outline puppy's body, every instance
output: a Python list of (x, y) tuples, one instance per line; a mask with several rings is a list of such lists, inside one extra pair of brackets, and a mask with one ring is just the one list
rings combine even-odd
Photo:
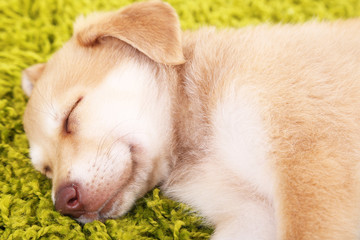
[[(130, 37), (116, 27), (106, 28), (106, 19), (116, 25), (127, 17), (142, 17), (138, 13), (149, 7), (168, 25), (173, 27), (168, 15), (174, 14), (167, 5), (159, 3), (143, 3), (123, 10), (126, 14), (118, 22), (114, 16), (98, 15), (76, 25), (74, 37), (41, 69), (29, 69), (24, 73), (36, 83), (25, 116), (25, 128), (30, 141), (32, 160), (38, 170), (52, 169), (46, 173), (53, 178), (53, 199), (59, 211), (73, 216), (84, 222), (99, 218), (116, 217), (126, 212), (137, 198), (156, 185), (161, 184), (165, 194), (196, 207), (216, 228), (213, 239), (358, 239), (360, 218), (359, 148), (360, 74), (360, 21), (355, 20), (330, 23), (309, 23), (299, 26), (262, 26), (237, 30), (216, 31), (210, 28), (182, 34), (182, 45), (177, 45), (177, 29), (168, 30), (170, 46), (162, 46), (162, 42), (149, 48), (137, 38)], [(75, 204), (64, 203), (62, 198), (75, 199)], [(152, 33), (163, 30), (160, 21)]]
[[(205, 29), (185, 37), (185, 55), (188, 60), (182, 71), (184, 83), (184, 94), (189, 101), (186, 114), (182, 112), (175, 119), (183, 119), (178, 126), (181, 160), (172, 175), (175, 187), (167, 190), (177, 197), (194, 205), (228, 231), (229, 225), (234, 224), (232, 235), (238, 233), (241, 238), (244, 231), (260, 234), (252, 239), (262, 239), (273, 234), (274, 215), (278, 221), (279, 236), (288, 239), (350, 239), (357, 237), (359, 191), (359, 157), (357, 144), (359, 139), (359, 103), (360, 52), (356, 47), (359, 43), (360, 35), (356, 30), (360, 25), (358, 21), (331, 23), (311, 23), (301, 26), (264, 26), (253, 28), (217, 32)], [(185, 111), (183, 101), (179, 109)], [(180, 174), (182, 181), (177, 181)]]

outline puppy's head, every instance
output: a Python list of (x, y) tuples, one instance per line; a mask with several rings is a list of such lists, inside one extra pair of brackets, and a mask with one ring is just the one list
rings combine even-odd
[(116, 12), (96, 14), (77, 20), (74, 27), (74, 35), (47, 63), (34, 65), (23, 72), (23, 89), (30, 97), (24, 116), (24, 127), (30, 143), (30, 153), (33, 166), (53, 180), (52, 197), (56, 208), (64, 214), (70, 215), (82, 222), (119, 216), (128, 211), (136, 199), (165, 178), (168, 171), (167, 155), (171, 136), (171, 110), (169, 88), (169, 66), (184, 63), (179, 24), (175, 11), (165, 3), (158, 2), (136, 3)]

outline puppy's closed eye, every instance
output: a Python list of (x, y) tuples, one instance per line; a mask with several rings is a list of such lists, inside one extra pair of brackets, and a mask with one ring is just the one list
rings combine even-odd
[(64, 128), (63, 126), (64, 131), (66, 134), (70, 134), (73, 133), (74, 130), (72, 126), (73, 125), (73, 121), (71, 117), (72, 114), (75, 109), (78, 105), (82, 99), (82, 97), (80, 97), (74, 104), (68, 113), (64, 121)]

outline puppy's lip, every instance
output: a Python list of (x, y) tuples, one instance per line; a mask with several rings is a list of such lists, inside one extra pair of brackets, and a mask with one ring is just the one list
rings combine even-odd
[(87, 213), (86, 211), (82, 210), (80, 211), (75, 211), (70, 214), (65, 214), (61, 211), (59, 211), (60, 213), (66, 216), (70, 216), (76, 219), (82, 216)]
[[(113, 209), (115, 204), (122, 192), (123, 191), (119, 190), (112, 196), (108, 199), (100, 210), (99, 212), (99, 216), (102, 218), (109, 218), (112, 216), (107, 216)], [(106, 216), (108, 217), (105, 217)]]
[(91, 222), (97, 220), (103, 222), (112, 217), (113, 216), (109, 216), (109, 214), (113, 209), (114, 205), (118, 198), (121, 192), (122, 191), (119, 191), (114, 194), (96, 211), (79, 211), (79, 214), (77, 218), (74, 218), (78, 221), (82, 223), (86, 223)]
[(96, 211), (79, 211), (75, 213), (77, 213), (75, 219), (80, 222), (84, 223), (91, 222), (97, 220), (103, 222), (107, 219), (111, 217), (112, 216), (107, 216), (110, 211), (112, 210), (114, 202), (116, 201), (116, 196), (118, 195), (115, 195), (105, 202), (105, 204), (100, 208)]

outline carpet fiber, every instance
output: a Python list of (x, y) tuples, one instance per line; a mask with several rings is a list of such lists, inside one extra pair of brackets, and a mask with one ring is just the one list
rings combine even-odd
[[(0, 236), (0, 240), (17, 239), (208, 239), (212, 231), (193, 211), (186, 206), (163, 197), (158, 189), (153, 190), (144, 198), (139, 200), (133, 210), (124, 217), (114, 220), (108, 220), (104, 223), (96, 221), (83, 225), (79, 224), (71, 218), (63, 216), (56, 212), (51, 201), (51, 182), (32, 168), (28, 156), (28, 145), (21, 121), (27, 99), (22, 92), (20, 85), (21, 70), (33, 64), (46, 61), (72, 34), (72, 21), (80, 14), (87, 14), (92, 11), (116, 9), (131, 2), (130, 0), (0, 0)], [(360, 0), (325, 0), (321, 1), (303, 0), (169, 0), (180, 16), (182, 29), (195, 29), (205, 25), (214, 25), (218, 27), (237, 27), (264, 22), (301, 22), (312, 19), (333, 19), (354, 17), (360, 14)]]

